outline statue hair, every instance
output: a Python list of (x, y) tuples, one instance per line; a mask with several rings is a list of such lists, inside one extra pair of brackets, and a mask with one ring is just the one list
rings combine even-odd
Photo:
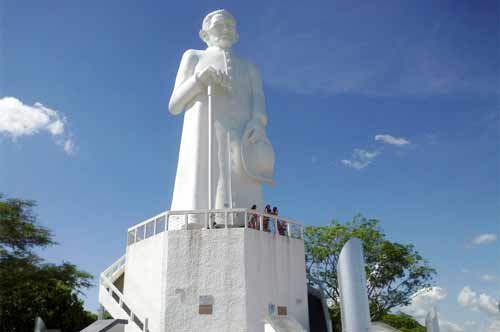
[[(231, 13), (224, 9), (220, 9), (209, 13), (205, 17), (202, 24), (202, 28), (199, 33), (200, 38), (208, 45), (208, 39), (207, 32), (210, 27), (213, 18), (217, 15), (221, 15), (229, 19), (233, 22), (233, 23), (236, 28), (236, 21), (234, 17)], [(239, 40), (239, 36), (235, 28), (235, 38), (234, 43)]]

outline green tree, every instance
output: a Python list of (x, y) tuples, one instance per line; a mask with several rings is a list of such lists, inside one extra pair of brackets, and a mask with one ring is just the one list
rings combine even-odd
[(96, 319), (95, 315), (84, 310), (83, 302), (79, 297), (82, 290), (91, 286), (92, 275), (78, 269), (75, 265), (65, 262), (60, 265), (46, 263), (32, 251), (36, 248), (42, 248), (56, 244), (49, 229), (38, 225), (33, 210), (35, 203), (31, 201), (16, 199), (6, 199), (0, 195), (0, 332), (33, 331), (35, 317), (40, 316), (49, 328), (59, 328), (64, 332), (80, 331)]
[(397, 314), (384, 314), (380, 321), (381, 321), (393, 327), (398, 329), (402, 332), (426, 332), (426, 328), (420, 324), (414, 319), (410, 316), (403, 313)]
[(32, 211), (35, 205), (34, 201), (15, 199), (6, 199), (0, 193), (0, 252), (5, 254), (10, 253), (15, 256), (22, 257), (32, 256), (32, 248), (37, 247), (45, 247), (56, 244), (52, 238), (52, 233), (48, 229), (36, 224), (36, 218)]
[(379, 226), (379, 221), (374, 219), (367, 219), (360, 215), (356, 215), (349, 223), (342, 224), (334, 220), (327, 226), (313, 227), (306, 227), (305, 234), (306, 265), (308, 276), (308, 281), (311, 285), (321, 288), (329, 300), (332, 320), (336, 326), (335, 328), (340, 330), (340, 300), (336, 268), (341, 250), (344, 245), (350, 238), (355, 237), (359, 238), (363, 245), (367, 283), (367, 289), (370, 307), (371, 321), (377, 321), (396, 307), (410, 304), (412, 294), (423, 288), (430, 287), (435, 270), (429, 266), (425, 259), (419, 254), (411, 244), (401, 244), (388, 241)]

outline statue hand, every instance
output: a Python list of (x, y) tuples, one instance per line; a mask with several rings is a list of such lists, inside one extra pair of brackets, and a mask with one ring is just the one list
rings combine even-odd
[(196, 80), (204, 85), (204, 86), (215, 85), (223, 86), (227, 81), (228, 79), (226, 74), (221, 71), (217, 70), (212, 66), (208, 66), (210, 67), (207, 67), (201, 71), (195, 74)]
[(251, 121), (247, 124), (243, 137), (243, 139), (248, 142), (254, 145), (257, 141), (262, 140), (268, 142), (268, 140), (265, 134), (265, 131), (263, 126), (254, 122), (255, 121)]

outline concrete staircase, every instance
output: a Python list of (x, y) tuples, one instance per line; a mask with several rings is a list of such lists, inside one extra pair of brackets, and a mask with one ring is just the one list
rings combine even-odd
[(127, 332), (151, 332), (148, 328), (148, 320), (138, 316), (127, 302), (123, 294), (123, 285), (126, 262), (126, 256), (123, 256), (101, 273), (99, 287), (99, 302), (111, 316), (115, 319), (127, 320), (130, 323), (127, 327)]
[(84, 329), (79, 332), (124, 332), (125, 326), (128, 322), (126, 320), (116, 319), (107, 319), (105, 320), (98, 320), (93, 323)]

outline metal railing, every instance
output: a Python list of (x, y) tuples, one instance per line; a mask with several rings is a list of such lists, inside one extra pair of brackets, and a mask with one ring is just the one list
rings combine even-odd
[(248, 228), (271, 233), (278, 235), (296, 239), (303, 239), (303, 235), (304, 227), (302, 223), (290, 219), (275, 215), (263, 213), (256, 210), (236, 208), (231, 209), (194, 210), (178, 211), (166, 211), (144, 221), (128, 229), (127, 245), (131, 245), (166, 231), (170, 230), (170, 223), (175, 220), (176, 225), (182, 224), (184, 229), (188, 229), (190, 224), (195, 224), (200, 228), (205, 229), (228, 228)]
[(106, 275), (106, 273), (111, 275), (113, 274), (124, 266), (125, 262), (123, 264), (120, 268), (114, 270), (114, 272), (111, 272), (115, 266), (119, 266), (122, 261), (124, 261), (122, 257), (107, 269), (100, 275), (100, 284), (117, 304), (128, 316), (130, 321), (134, 322), (138, 328), (142, 331), (146, 332), (150, 332), (148, 325), (148, 318), (142, 319), (131, 309), (130, 305), (127, 305), (123, 298), (123, 294), (113, 283)]
[(113, 281), (114, 277), (114, 276), (117, 272), (123, 270), (126, 264), (126, 255), (124, 255), (121, 257), (110, 266), (104, 271), (102, 273), (105, 277), (111, 281)]

